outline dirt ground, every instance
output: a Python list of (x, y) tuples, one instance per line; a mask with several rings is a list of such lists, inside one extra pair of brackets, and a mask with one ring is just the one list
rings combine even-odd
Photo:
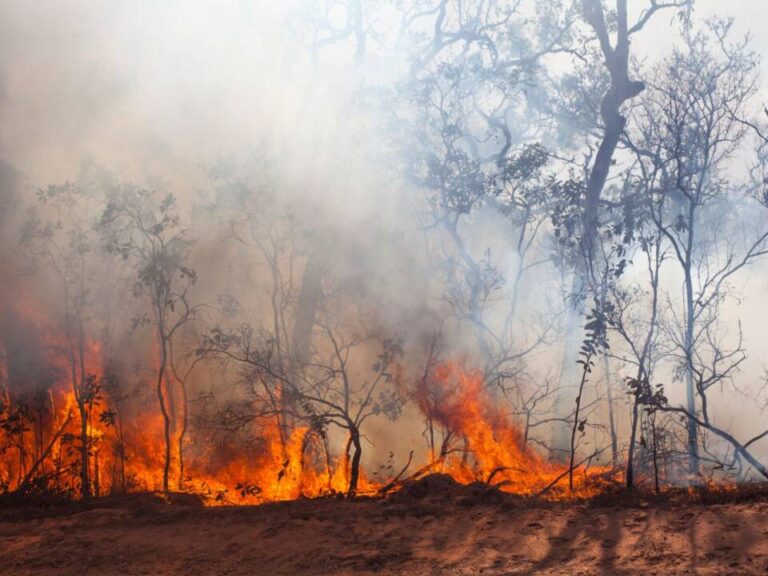
[(86, 508), (75, 506), (48, 509), (6, 508), (0, 511), (0, 575), (309, 575), (334, 574), (460, 575), (516, 575), (551, 574), (584, 575), (768, 574), (768, 502), (764, 499), (750, 502), (709, 505), (671, 501), (629, 505), (533, 504), (500, 498), (426, 497), (422, 494), (407, 494), (384, 500), (307, 500), (250, 507), (205, 508), (189, 503), (166, 503), (148, 494), (101, 501)]

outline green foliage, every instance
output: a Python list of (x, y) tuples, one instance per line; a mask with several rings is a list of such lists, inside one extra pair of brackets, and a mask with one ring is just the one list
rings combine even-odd
[(581, 365), (587, 373), (591, 372), (594, 365), (594, 358), (598, 353), (609, 350), (608, 333), (608, 328), (613, 324), (610, 315), (613, 310), (613, 304), (607, 301), (595, 299), (595, 304), (590, 313), (585, 316), (586, 322), (584, 328), (586, 335), (582, 342), (577, 363)]
[(660, 383), (652, 386), (647, 378), (627, 378), (627, 385), (629, 388), (629, 393), (636, 398), (638, 405), (644, 406), (648, 412), (654, 412), (662, 408), (669, 403), (664, 391), (664, 385)]

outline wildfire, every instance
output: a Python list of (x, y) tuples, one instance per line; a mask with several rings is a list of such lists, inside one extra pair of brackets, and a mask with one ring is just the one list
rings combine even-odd
[[(0, 492), (36, 486), (76, 496), (80, 492), (82, 479), (89, 478), (92, 496), (100, 496), (129, 491), (162, 490), (163, 464), (163, 421), (156, 406), (149, 402), (127, 413), (116, 408), (118, 404), (105, 384), (101, 347), (90, 340), (83, 351), (85, 379), (78, 380), (75, 371), (81, 367), (63, 352), (67, 349), (62, 339), (48, 336), (46, 340), (46, 360), (53, 368), (55, 382), (44, 399), (18, 396), (9, 384), (7, 370), (3, 366), (2, 408), (0, 434)], [(573, 491), (567, 490), (567, 467), (547, 461), (526, 445), (518, 427), (489, 394), (480, 373), (464, 369), (459, 363), (438, 364), (416, 387), (415, 399), (430, 428), (431, 451), (415, 474), (404, 473), (399, 481), (433, 472), (448, 474), (460, 483), (482, 482), (509, 493), (557, 498), (590, 496), (603, 488), (607, 470), (597, 467), (575, 469)], [(245, 446), (206, 445), (194, 436), (186, 439), (183, 478), (177, 455), (173, 463), (178, 479), (172, 489), (202, 495), (209, 504), (256, 503), (345, 493), (349, 485), (350, 463), (348, 452), (334, 453), (324, 432), (297, 425), (287, 432), (275, 418), (267, 418), (260, 424), (258, 441)], [(375, 482), (361, 470), (357, 494), (379, 494), (385, 482)], [(396, 490), (399, 484), (390, 482), (386, 488)], [(87, 462), (87, 475), (82, 474), (83, 462)]]
[(575, 484), (573, 493), (565, 490), (567, 482), (560, 485), (569, 468), (545, 460), (535, 452), (525, 446), (520, 429), (504, 411), (491, 400), (481, 374), (476, 371), (467, 371), (459, 363), (443, 363), (435, 368), (431, 384), (439, 389), (440, 403), (436, 406), (430, 406), (422, 383), (420, 408), (452, 435), (463, 438), (463, 448), (452, 450), (444, 445), (440, 455), (434, 456), (430, 469), (448, 474), (461, 483), (484, 482), (506, 492), (522, 495), (539, 495), (558, 498), (572, 496), (587, 497), (599, 492), (608, 469), (601, 467), (575, 469)]

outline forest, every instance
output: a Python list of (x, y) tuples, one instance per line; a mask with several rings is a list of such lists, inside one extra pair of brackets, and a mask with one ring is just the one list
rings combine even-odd
[[(750, 303), (746, 286), (768, 248), (764, 113), (759, 91), (758, 57), (723, 17), (697, 21), (691, 4), (651, 4), (632, 21), (625, 1), (610, 10), (598, 3), (438, 3), (434, 6), (398, 6), (399, 27), (379, 32), (371, 21), (393, 6), (330, 5), (301, 24), (313, 68), (330, 67), (349, 82), (332, 104), (349, 108), (359, 126), (312, 157), (290, 161), (264, 144), (205, 162), (196, 193), (127, 179), (89, 156), (64, 182), (36, 185), (6, 165), (6, 250), (3, 295), (3, 486), (5, 490), (53, 490), (81, 498), (139, 489), (200, 491), (225, 499), (248, 496), (269, 499), (376, 488), (361, 462), (377, 462), (380, 473), (397, 471), (410, 459), (432, 471), (446, 468), (463, 481), (497, 479), (514, 491), (535, 492), (544, 461), (566, 463), (569, 492), (577, 469), (598, 466), (602, 479), (669, 485), (716, 479), (739, 481), (767, 475), (759, 443), (768, 429), (732, 429), (733, 395), (762, 405), (762, 374), (751, 374), (741, 313)], [(669, 19), (680, 37), (658, 61), (641, 63), (629, 44), (654, 19)], [(392, 81), (364, 68), (376, 49), (396, 54), (405, 69)], [(411, 443), (385, 441), (399, 428), (409, 431)], [(361, 140), (382, 126), (374, 151)], [(383, 188), (355, 195), (355, 186)], [(322, 62), (326, 47), (341, 51)]]
[(764, 337), (768, 242), (768, 110), (761, 76), (764, 41), (751, 33), (761, 3), (688, 0), (316, 0), (111, 4), (6, 1), (0, 2), (0, 305), (0, 503), (90, 504), (149, 493), (171, 502), (186, 497), (212, 507), (304, 500), (404, 499), (416, 491), (478, 490), (550, 506), (576, 506), (593, 500), (750, 490), (768, 479), (768, 340)]

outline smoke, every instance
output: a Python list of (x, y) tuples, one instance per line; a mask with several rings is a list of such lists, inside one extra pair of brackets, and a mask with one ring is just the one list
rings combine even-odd
[[(116, 186), (130, 183), (174, 194), (187, 221), (198, 231), (192, 263), (200, 279), (194, 297), (213, 306), (223, 295), (234, 296), (247, 315), (263, 323), (269, 316), (270, 276), (263, 264), (254, 265), (252, 251), (232, 243), (230, 222), (237, 217), (236, 190), (268, 190), (264, 226), (274, 214), (289, 214), (303, 240), (336, 283), (325, 288), (345, 287), (349, 302), (366, 302), (359, 316), (369, 318), (383, 334), (404, 336), (408, 368), (421, 364), (431, 336), (452, 312), (439, 278), (446, 274), (429, 256), (442, 250), (441, 241), (428, 236), (419, 217), (426, 207), (423, 192), (399, 176), (399, 161), (391, 131), (393, 89), (409, 63), (402, 52), (371, 56), (364, 65), (356, 64), (350, 47), (312, 49), (310, 5), (299, 0), (276, 2), (268, 0), (103, 2), (95, 0), (0, 1), (0, 263), (3, 274), (0, 310), (6, 310), (0, 329), (11, 379), (19, 381), (22, 366), (41, 362), (23, 352), (39, 348), (39, 339), (12, 310), (21, 290), (31, 292), (56, 317), (55, 285), (48, 273), (30, 271), (18, 248), (18, 226), (40, 187), (84, 178), (93, 166), (105, 167)], [(561, 354), (562, 277), (550, 269), (523, 281), (513, 339), (521, 350), (540, 338), (542, 343), (514, 376), (538, 382), (557, 375)], [(110, 311), (95, 336), (107, 343), (113, 364), (130, 373), (129, 365), (151, 364), (150, 331), (130, 328), (135, 312), (119, 262), (104, 259), (98, 296)], [(467, 249), (494, 261), (503, 276), (512, 277), (520, 263), (509, 247), (515, 240), (508, 221), (489, 208), (471, 216)], [(418, 444), (419, 423), (409, 414), (396, 432), (382, 418), (375, 420), (370, 437), (381, 447)], [(474, 362), (480, 352), (470, 321), (445, 331), (445, 354)], [(757, 307), (745, 322), (745, 332), (757, 359), (768, 354), (762, 330), (764, 312)], [(198, 391), (208, 390), (218, 378), (214, 368), (195, 376)], [(659, 47), (649, 41), (640, 47), (642, 56), (654, 57)], [(751, 290), (761, 294), (765, 287), (757, 272), (750, 279)], [(361, 367), (376, 360), (373, 347), (357, 361)], [(504, 329), (504, 314), (489, 319), (493, 329)], [(761, 368), (753, 363), (746, 378), (756, 380)], [(736, 432), (742, 432), (750, 419), (732, 421)], [(231, 207), (223, 217), (209, 209), (214, 205)], [(735, 416), (743, 403), (720, 409)], [(667, 24), (657, 22), (644, 38)], [(97, 217), (103, 205), (87, 208)], [(394, 18), (383, 9), (380, 19)], [(345, 16), (331, 13), (330, 22)]]

